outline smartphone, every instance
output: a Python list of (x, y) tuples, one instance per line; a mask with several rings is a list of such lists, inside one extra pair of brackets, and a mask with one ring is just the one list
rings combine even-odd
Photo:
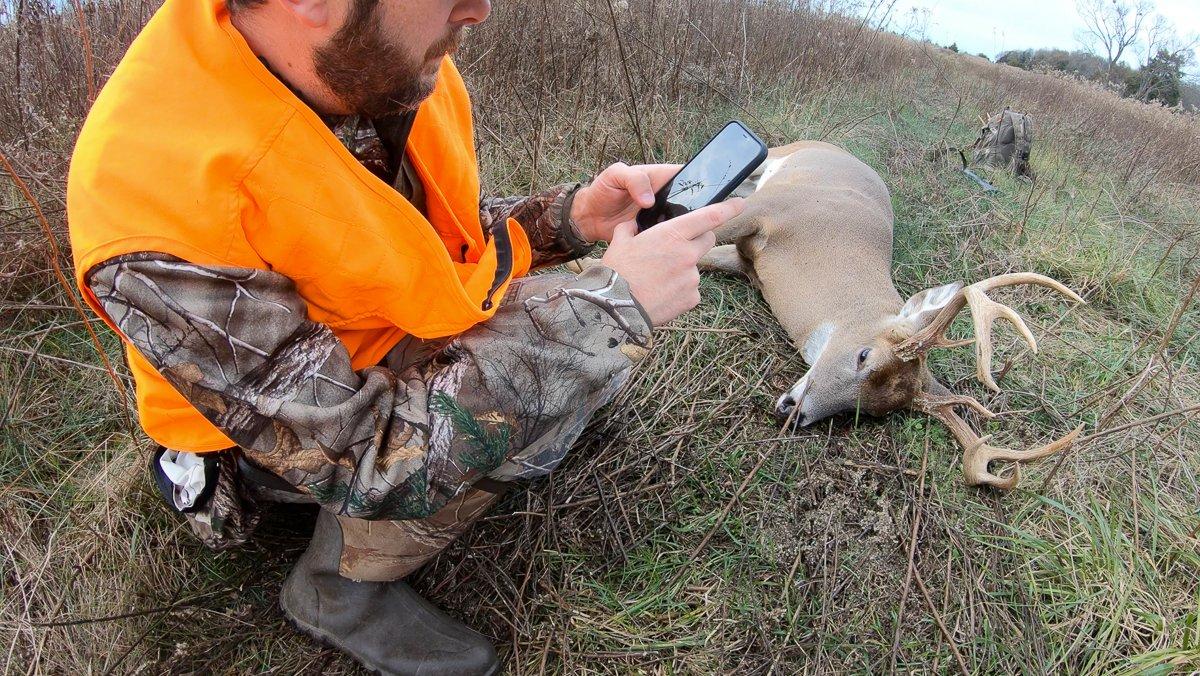
[(767, 157), (767, 146), (739, 121), (733, 120), (726, 124), (655, 196), (655, 203), (652, 207), (640, 210), (636, 218), (639, 232), (661, 222), (726, 199)]

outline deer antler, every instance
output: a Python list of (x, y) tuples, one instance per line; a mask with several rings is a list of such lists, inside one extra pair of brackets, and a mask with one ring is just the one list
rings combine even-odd
[(954, 406), (967, 406), (989, 418), (995, 415), (972, 397), (952, 395), (942, 386), (935, 381), (934, 393), (924, 392), (911, 403), (913, 408), (937, 418), (947, 426), (963, 448), (963, 470), (966, 482), (970, 486), (989, 485), (1006, 492), (1016, 486), (1020, 478), (1019, 464), (1014, 466), (1013, 474), (1005, 477), (989, 472), (989, 464), (994, 460), (1024, 462), (1040, 459), (1070, 447), (1083, 429), (1082, 425), (1055, 441), (1038, 448), (1020, 451), (993, 446), (987, 443), (991, 435), (980, 437), (974, 432), (966, 421), (954, 412)]
[(1026, 272), (1001, 275), (984, 280), (963, 288), (958, 295), (939, 312), (929, 324), (894, 348), (895, 355), (906, 362), (921, 357), (931, 349), (941, 347), (951, 347), (968, 344), (971, 340), (953, 341), (945, 339), (944, 334), (964, 305), (969, 305), (974, 322), (977, 368), (977, 378), (994, 391), (1000, 391), (991, 374), (991, 363), (993, 351), (991, 340), (992, 324), (999, 318), (1005, 319), (1015, 326), (1035, 354), (1038, 348), (1034, 337), (1020, 315), (1006, 305), (993, 301), (986, 296), (986, 292), (996, 288), (1021, 284), (1034, 284), (1050, 288), (1078, 303), (1087, 302), (1066, 286), (1051, 278), (1039, 274)]

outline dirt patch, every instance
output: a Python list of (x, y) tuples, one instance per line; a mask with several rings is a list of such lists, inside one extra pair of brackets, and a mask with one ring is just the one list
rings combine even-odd
[(791, 503), (796, 545), (810, 579), (844, 578), (846, 571), (854, 571), (855, 583), (826, 586), (840, 607), (869, 605), (873, 599), (877, 601), (879, 586), (893, 587), (902, 580), (906, 561), (902, 554), (901, 532), (909, 526), (904, 516), (905, 490), (897, 472), (871, 467), (866, 463), (879, 464), (872, 458), (864, 458), (864, 449), (856, 449), (847, 455), (838, 443), (797, 483)]

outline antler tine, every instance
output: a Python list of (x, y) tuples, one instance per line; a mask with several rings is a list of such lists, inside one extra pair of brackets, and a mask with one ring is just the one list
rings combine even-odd
[(1023, 284), (1033, 284), (1052, 289), (1078, 303), (1085, 303), (1084, 299), (1057, 280), (1035, 273), (1024, 272), (1004, 274), (989, 278), (963, 288), (958, 296), (943, 308), (930, 324), (896, 347), (895, 352), (898, 357), (906, 361), (913, 359), (934, 348), (963, 345), (972, 341), (950, 341), (944, 338), (944, 333), (964, 305), (969, 305), (973, 319), (975, 336), (977, 378), (993, 391), (1000, 391), (991, 373), (993, 351), (991, 336), (992, 325), (998, 319), (1003, 319), (1012, 324), (1035, 353), (1038, 349), (1036, 340), (1021, 316), (1009, 307), (988, 298), (985, 292), (998, 288)]
[(1005, 319), (1017, 329), (1032, 351), (1036, 353), (1038, 349), (1036, 340), (1021, 316), (1009, 307), (988, 298), (985, 292), (998, 288), (1023, 284), (1032, 284), (1052, 289), (1078, 303), (1085, 303), (1084, 299), (1057, 280), (1035, 273), (1024, 272), (994, 276), (966, 287), (963, 291), (972, 313), (976, 338), (976, 358), (977, 378), (993, 391), (1000, 391), (991, 373), (991, 363), (993, 351), (991, 340), (991, 326), (997, 318)]
[(988, 465), (995, 460), (1012, 461), (1020, 463), (1039, 459), (1069, 448), (1082, 431), (1082, 425), (1057, 440), (1037, 448), (1025, 450), (1015, 450), (993, 446), (987, 443), (992, 435), (981, 437), (974, 432), (965, 420), (953, 411), (954, 406), (965, 405), (980, 410), (987, 410), (971, 397), (925, 394), (914, 401), (914, 407), (942, 421), (950, 430), (963, 449), (963, 471), (967, 485), (989, 485), (1004, 491), (1012, 490), (1020, 481), (1020, 464), (1014, 465), (1013, 473), (1006, 477), (991, 473)]
[(975, 342), (971, 339), (952, 341), (945, 338), (944, 334), (960, 311), (968, 303), (964, 288), (950, 301), (944, 306), (926, 326), (895, 346), (894, 354), (903, 361), (910, 361), (923, 355), (931, 349), (943, 347), (957, 347)]
[(958, 395), (950, 394), (948, 390), (946, 394), (934, 396), (928, 394), (924, 395), (924, 400), (922, 410), (928, 413), (929, 411), (923, 407), (930, 406), (947, 408), (955, 406), (965, 406), (975, 411), (982, 416), (988, 419), (994, 418), (997, 415), (987, 408), (973, 397), (965, 395)]
[(970, 285), (983, 291), (988, 291), (998, 288), (1023, 284), (1032, 284), (1042, 286), (1056, 291), (1077, 303), (1086, 304), (1084, 299), (1068, 287), (1054, 279), (1040, 274), (1029, 272), (1001, 274)]
[(973, 285), (962, 290), (969, 304), (974, 324), (976, 353), (976, 377), (994, 392), (1000, 390), (991, 374), (993, 350), (991, 338), (992, 326), (997, 319), (1004, 319), (1015, 327), (1035, 354), (1038, 350), (1038, 345), (1032, 333), (1020, 315), (1009, 307), (988, 298), (982, 290)]

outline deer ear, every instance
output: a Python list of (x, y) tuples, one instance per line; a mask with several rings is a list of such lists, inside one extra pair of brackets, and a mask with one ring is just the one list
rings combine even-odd
[(915, 332), (923, 328), (936, 316), (938, 312), (953, 300), (963, 287), (962, 282), (954, 282), (941, 286), (935, 287), (921, 291), (913, 295), (905, 304), (899, 313), (898, 318), (905, 329)]

